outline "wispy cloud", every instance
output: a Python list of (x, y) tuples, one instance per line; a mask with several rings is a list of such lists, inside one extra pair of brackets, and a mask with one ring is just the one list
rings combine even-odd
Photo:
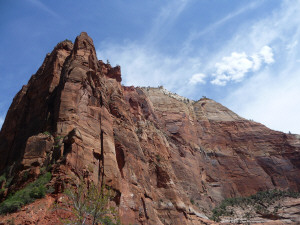
[(163, 5), (154, 20), (148, 32), (146, 32), (144, 40), (139, 42), (133, 41), (128, 41), (122, 44), (103, 42), (97, 52), (99, 56), (109, 59), (113, 63), (122, 65), (123, 82), (125, 85), (146, 86), (154, 86), (165, 85), (169, 90), (177, 91), (179, 81), (183, 84), (188, 84), (187, 76), (191, 76), (199, 71), (200, 63), (201, 62), (199, 57), (190, 57), (182, 54), (174, 55), (170, 55), (160, 52), (158, 43), (166, 36), (178, 18), (193, 0), (172, 0)]
[(187, 78), (197, 74), (201, 66), (201, 62), (200, 58), (190, 57), (183, 55), (169, 55), (161, 53), (157, 49), (145, 46), (135, 43), (128, 42), (125, 44), (119, 45), (111, 43), (103, 43), (97, 52), (97, 54), (100, 58), (109, 59), (112, 64), (121, 64), (123, 83), (124, 85), (147, 86), (156, 86), (163, 85), (170, 90), (176, 91), (181, 85), (188, 85), (189, 80)]
[(292, 42), (287, 44), (286, 49), (289, 50), (289, 51), (294, 49), (298, 44), (298, 40), (296, 40)]
[(145, 41), (148, 45), (151, 44), (159, 42), (159, 40), (163, 39), (164, 37), (175, 23), (177, 19), (180, 15), (186, 8), (191, 1), (192, 0), (174, 0), (172, 1), (171, 1), (167, 4), (163, 6), (154, 20), (152, 26), (149, 30), (149, 31), (146, 35), (146, 39)]
[(57, 19), (61, 19), (61, 17), (54, 11), (50, 8), (45, 5), (45, 4), (38, 0), (26, 0), (28, 1), (32, 4), (39, 8), (40, 9), (46, 12)]
[(263, 1), (254, 1), (243, 7), (231, 13), (230, 13), (221, 19), (209, 25), (203, 29), (199, 31), (199, 30), (191, 32), (191, 33), (187, 39), (184, 44), (184, 49), (187, 50), (191, 48), (191, 46), (192, 42), (213, 31), (225, 24), (236, 17), (246, 12), (259, 6)]

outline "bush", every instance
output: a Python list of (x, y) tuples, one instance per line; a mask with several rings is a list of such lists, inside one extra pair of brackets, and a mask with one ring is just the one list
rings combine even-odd
[(23, 206), (27, 204), (32, 202), (37, 199), (42, 198), (45, 196), (47, 190), (45, 186), (51, 179), (51, 173), (49, 172), (41, 176), (35, 181), (29, 184), (24, 188), (16, 192), (5, 200), (5, 201), (0, 204), (0, 214), (12, 213), (18, 210)]
[(8, 188), (10, 185), (14, 177), (10, 177), (6, 180), (5, 184), (5, 188)]
[(4, 174), (0, 176), (0, 184), (3, 184), (1, 183), (6, 181), (6, 175)]
[(72, 187), (66, 190), (65, 193), (69, 199), (63, 201), (60, 206), (56, 205), (57, 209), (60, 209), (71, 212), (73, 215), (73, 220), (64, 220), (63, 222), (66, 224), (86, 224), (86, 222), (90, 220), (94, 224), (115, 225), (120, 224), (117, 214), (114, 207), (109, 207), (109, 203), (113, 197), (113, 192), (105, 187), (100, 188), (93, 183), (87, 185), (82, 178), (81, 178), (79, 183), (75, 183), (75, 187)]
[(36, 199), (43, 198), (45, 196), (46, 192), (46, 187), (44, 186), (37, 186), (39, 187), (34, 187), (30, 192), (30, 194), (29, 194), (31, 198)]
[(48, 131), (43, 132), (44, 135), (51, 136), (50, 132)]

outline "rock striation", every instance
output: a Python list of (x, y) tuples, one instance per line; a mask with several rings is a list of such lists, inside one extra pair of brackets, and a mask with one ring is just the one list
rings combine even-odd
[(192, 101), (167, 91), (163, 87), (151, 88), (125, 87), (121, 85), (121, 70), (119, 66), (114, 67), (97, 59), (95, 48), (92, 40), (84, 31), (76, 38), (75, 43), (64, 41), (58, 44), (51, 53), (47, 55), (42, 65), (15, 97), (7, 115), (0, 134), (0, 173), (6, 172), (12, 181), (7, 193), (22, 187), (22, 175), (26, 170), (32, 179), (38, 175), (42, 167), (52, 164), (53, 184), (57, 194), (63, 190), (63, 183), (68, 181), (70, 173), (101, 185), (106, 184), (116, 191), (117, 195), (114, 200), (119, 212), (122, 223), (127, 224), (210, 224), (208, 218), (212, 208), (225, 198), (250, 195), (262, 190), (275, 189), (300, 191), (300, 136), (270, 130), (262, 124), (244, 119), (220, 104), (208, 98)]

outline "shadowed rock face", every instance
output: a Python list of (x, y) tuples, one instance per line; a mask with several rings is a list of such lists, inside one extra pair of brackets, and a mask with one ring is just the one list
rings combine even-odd
[[(121, 85), (121, 72), (119, 66), (113, 67), (98, 60), (92, 39), (85, 33), (81, 33), (73, 44), (68, 41), (61, 42), (54, 49), (52, 53), (47, 55), (43, 64), (37, 72), (15, 97), (7, 115), (0, 134), (0, 171), (15, 171), (12, 187), (18, 183), (18, 174), (28, 168), (37, 173), (39, 168), (54, 160), (59, 163), (53, 169), (53, 182), (60, 191), (58, 184), (72, 173), (99, 184), (106, 184), (112, 187), (118, 195), (116, 201), (122, 222), (126, 224), (200, 224), (206, 221), (204, 214), (208, 212), (224, 198), (242, 195), (249, 195), (261, 190), (272, 189), (291, 189), (300, 191), (300, 140), (294, 135), (273, 131), (258, 123), (243, 119), (222, 105), (206, 98), (195, 102), (173, 94), (162, 88), (145, 88), (125, 87)], [(47, 136), (48, 131), (52, 136)]]

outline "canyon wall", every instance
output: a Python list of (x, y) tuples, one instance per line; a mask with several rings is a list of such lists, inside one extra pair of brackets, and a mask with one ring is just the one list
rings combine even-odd
[(220, 104), (208, 98), (193, 101), (169, 92), (162, 87), (156, 88), (125, 87), (121, 85), (121, 67), (113, 67), (97, 59), (92, 39), (84, 32), (76, 38), (75, 43), (64, 41), (58, 44), (51, 53), (47, 55), (42, 65), (37, 72), (15, 97), (7, 115), (0, 134), (0, 172), (5, 172), (13, 178), (9, 191), (22, 186), (22, 174), (26, 171), (30, 173), (33, 180), (40, 172), (40, 168), (52, 163), (53, 185), (58, 193), (63, 190), (63, 183), (70, 181), (70, 173), (100, 185), (105, 184), (115, 190), (116, 196), (114, 200), (119, 212), (121, 220), (124, 224), (195, 224), (208, 223), (207, 217), (212, 209), (225, 198), (237, 196), (247, 196), (263, 190), (276, 189), (300, 191), (300, 139), (298, 135), (287, 134), (271, 130), (259, 123), (244, 119)]

